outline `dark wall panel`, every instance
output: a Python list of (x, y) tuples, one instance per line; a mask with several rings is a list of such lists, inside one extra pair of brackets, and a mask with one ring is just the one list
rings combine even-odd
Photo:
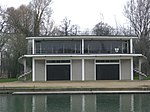
[(99, 80), (119, 80), (119, 64), (99, 64), (101, 65), (96, 65), (96, 79)]
[(70, 65), (47, 65), (47, 80), (70, 80)]

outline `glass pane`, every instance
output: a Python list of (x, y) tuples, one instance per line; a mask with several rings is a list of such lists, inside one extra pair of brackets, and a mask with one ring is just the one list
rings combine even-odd
[(28, 40), (28, 43), (27, 54), (32, 54), (32, 40)]
[[(71, 54), (77, 53), (81, 53), (81, 41), (77, 40), (69, 40), (65, 41), (65, 40), (60, 41), (62, 40), (56, 41), (55, 40), (49, 41), (44, 40), (39, 43), (41, 43), (40, 45), (37, 41), (36, 43), (37, 51), (36, 53), (49, 54), (64, 54), (64, 53), (68, 54), (72, 53)], [(41, 52), (40, 50), (41, 48)]]
[(40, 54), (41, 52), (41, 42), (40, 41), (36, 41), (35, 44), (36, 48), (35, 46), (35, 50), (36, 54)]
[(117, 41), (113, 41), (115, 40), (110, 41), (102, 40), (96, 40), (98, 41), (94, 40), (86, 40), (85, 42), (84, 51), (85, 53), (89, 53), (102, 54), (109, 54), (113, 53), (111, 54), (118, 53), (129, 53), (127, 50), (129, 46), (128, 47), (128, 43), (127, 43), (124, 45), (122, 44), (126, 42), (121, 40)]

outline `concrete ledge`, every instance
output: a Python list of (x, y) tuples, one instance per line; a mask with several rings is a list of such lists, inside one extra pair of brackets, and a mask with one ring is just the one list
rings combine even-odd
[(44, 92), (14, 92), (11, 94), (16, 95), (42, 95), (57, 94), (144, 94), (142, 93), (149, 94), (150, 92), (150, 91), (56, 91), (46, 92), (42, 91)]
[(133, 92), (133, 94), (137, 93), (135, 94), (146, 93), (150, 93), (150, 89), (149, 87), (145, 87), (131, 88), (82, 88), (84, 87), (80, 88), (66, 88), (68, 87), (60, 88), (59, 87), (53, 88), (33, 88), (35, 87), (28, 88), (20, 87), (22, 88), (10, 87), (6, 87), (4, 88), (0, 88), (0, 94), (34, 94), (32, 95), (37, 94), (108, 94), (106, 93), (111, 94), (116, 94), (114, 93), (121, 94), (132, 94)]
[(70, 94), (81, 94), (79, 93), (86, 94), (90, 94), (95, 93), (93, 94), (104, 93), (126, 93), (150, 93), (150, 80), (134, 81), (109, 81), (105, 80), (107, 81), (57, 81), (39, 82), (19, 82), (21, 81), (5, 83), (0, 83), (0, 94), (10, 94), (14, 93), (21, 94), (17, 92), (21, 92), (22, 95), (23, 94), (27, 93), (30, 94), (61, 94), (59, 93), (65, 94), (69, 93)]

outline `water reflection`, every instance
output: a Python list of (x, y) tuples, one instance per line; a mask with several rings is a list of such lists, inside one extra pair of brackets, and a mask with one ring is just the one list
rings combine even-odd
[(97, 94), (98, 95), (94, 94), (90, 95), (32, 95), (13, 95), (15, 96), (9, 95), (1, 95), (0, 98), (0, 112), (147, 112), (149, 111), (150, 103), (150, 99), (149, 94)]

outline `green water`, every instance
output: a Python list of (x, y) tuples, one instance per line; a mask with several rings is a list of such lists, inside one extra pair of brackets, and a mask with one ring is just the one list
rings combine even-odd
[(93, 94), (91, 95), (0, 95), (0, 112), (150, 112), (150, 94)]

